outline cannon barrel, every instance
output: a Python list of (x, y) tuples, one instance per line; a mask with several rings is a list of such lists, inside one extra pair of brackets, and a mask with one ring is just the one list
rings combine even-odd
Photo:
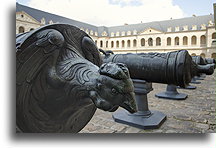
[(191, 80), (191, 79), (196, 73), (192, 71), (197, 71), (197, 68), (195, 63), (194, 65), (191, 57), (186, 50), (178, 50), (180, 51), (176, 51), (167, 53), (144, 53), (134, 54), (130, 53), (126, 54), (117, 54), (109, 55), (105, 56), (103, 62), (105, 63), (109, 62), (122, 63), (126, 64), (130, 72), (130, 74), (131, 78), (136, 79), (142, 79), (147, 81), (148, 82), (162, 83), (169, 84), (177, 85), (182, 87), (186, 87)]
[(211, 75), (215, 72), (214, 71), (215, 64), (209, 64), (205, 65), (197, 65), (198, 72), (197, 70), (198, 76), (202, 73), (205, 73), (207, 75)]
[(216, 63), (215, 59), (211, 58), (205, 58), (206, 63), (209, 64), (214, 64), (212, 63), (216, 64)]

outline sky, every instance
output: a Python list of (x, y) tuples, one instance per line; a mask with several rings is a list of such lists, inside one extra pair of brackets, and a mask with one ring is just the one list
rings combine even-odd
[(213, 3), (216, 3), (216, 0), (45, 0), (17, 0), (18, 3), (41, 10), (59, 15), (98, 26), (116, 26), (126, 24), (134, 24), (144, 22), (159, 21), (163, 20), (174, 19), (192, 16), (194, 14), (198, 16), (201, 15), (207, 15), (211, 13), (213, 14)]

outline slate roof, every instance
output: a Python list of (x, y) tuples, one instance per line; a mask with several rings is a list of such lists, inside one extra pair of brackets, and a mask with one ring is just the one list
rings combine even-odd
[(197, 30), (201, 30), (201, 25), (205, 23), (207, 27), (210, 20), (214, 23), (214, 16), (212, 15), (206, 15), (202, 16), (190, 17), (178, 19), (173, 19), (162, 21), (157, 21), (145, 23), (133, 24), (117, 26), (108, 27), (104, 26), (96, 26), (82, 22), (71, 19), (57, 15), (46, 12), (32, 8), (16, 3), (16, 12), (23, 11), (30, 15), (38, 21), (40, 22), (40, 20), (44, 17), (47, 23), (51, 20), (54, 22), (67, 23), (71, 24), (80, 28), (88, 29), (89, 31), (92, 30), (95, 32), (98, 32), (98, 36), (101, 36), (102, 32), (106, 31), (109, 37), (112, 32), (116, 33), (117, 32), (125, 32), (129, 31), (133, 32), (135, 29), (137, 32), (141, 32), (149, 28), (152, 28), (162, 32), (167, 32), (167, 28), (170, 27), (172, 28), (171, 32), (174, 32), (175, 27), (179, 26), (180, 27), (180, 31), (183, 30), (183, 26), (188, 26), (188, 30), (192, 30), (192, 25), (197, 25)]

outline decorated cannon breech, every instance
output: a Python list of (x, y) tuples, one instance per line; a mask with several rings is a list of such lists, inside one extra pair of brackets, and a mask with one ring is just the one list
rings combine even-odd
[(102, 65), (102, 60), (99, 51), (94, 42), (86, 33), (75, 27), (67, 24), (53, 24), (51, 25), (47, 25), (30, 32), (22, 34), (18, 34), (16, 37), (16, 120), (17, 128), (23, 132), (44, 132), (48, 133), (57, 132), (78, 132), (87, 124), (94, 114), (97, 107), (98, 108), (107, 111), (113, 112), (120, 106), (132, 113), (136, 112), (136, 108), (134, 90), (132, 81), (130, 77), (128, 69), (123, 64), (110, 62)]
[(192, 60), (191, 57), (186, 50), (179, 50), (181, 51), (177, 51), (166, 53), (150, 53), (128, 54), (116, 54), (114, 55), (112, 54), (104, 57), (104, 62), (120, 62), (125, 64), (128, 68), (129, 69), (131, 78), (133, 78), (145, 80), (148, 82), (162, 83), (169, 84), (177, 85), (183, 87), (185, 87), (191, 80), (191, 78), (196, 74), (192, 71), (196, 71), (196, 65), (192, 64)]

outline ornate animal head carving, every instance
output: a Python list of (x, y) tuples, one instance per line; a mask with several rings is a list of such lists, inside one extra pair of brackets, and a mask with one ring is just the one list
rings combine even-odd
[(117, 64), (113, 63), (109, 62), (111, 63), (106, 63), (101, 66), (99, 70), (100, 75), (98, 79), (96, 81), (96, 90), (94, 90), (90, 91), (90, 96), (97, 108), (99, 108), (103, 110), (113, 112), (118, 109), (119, 105), (120, 106), (132, 113), (136, 112), (135, 96), (134, 91), (132, 80), (130, 78), (129, 72), (127, 68), (124, 64), (119, 63)]

